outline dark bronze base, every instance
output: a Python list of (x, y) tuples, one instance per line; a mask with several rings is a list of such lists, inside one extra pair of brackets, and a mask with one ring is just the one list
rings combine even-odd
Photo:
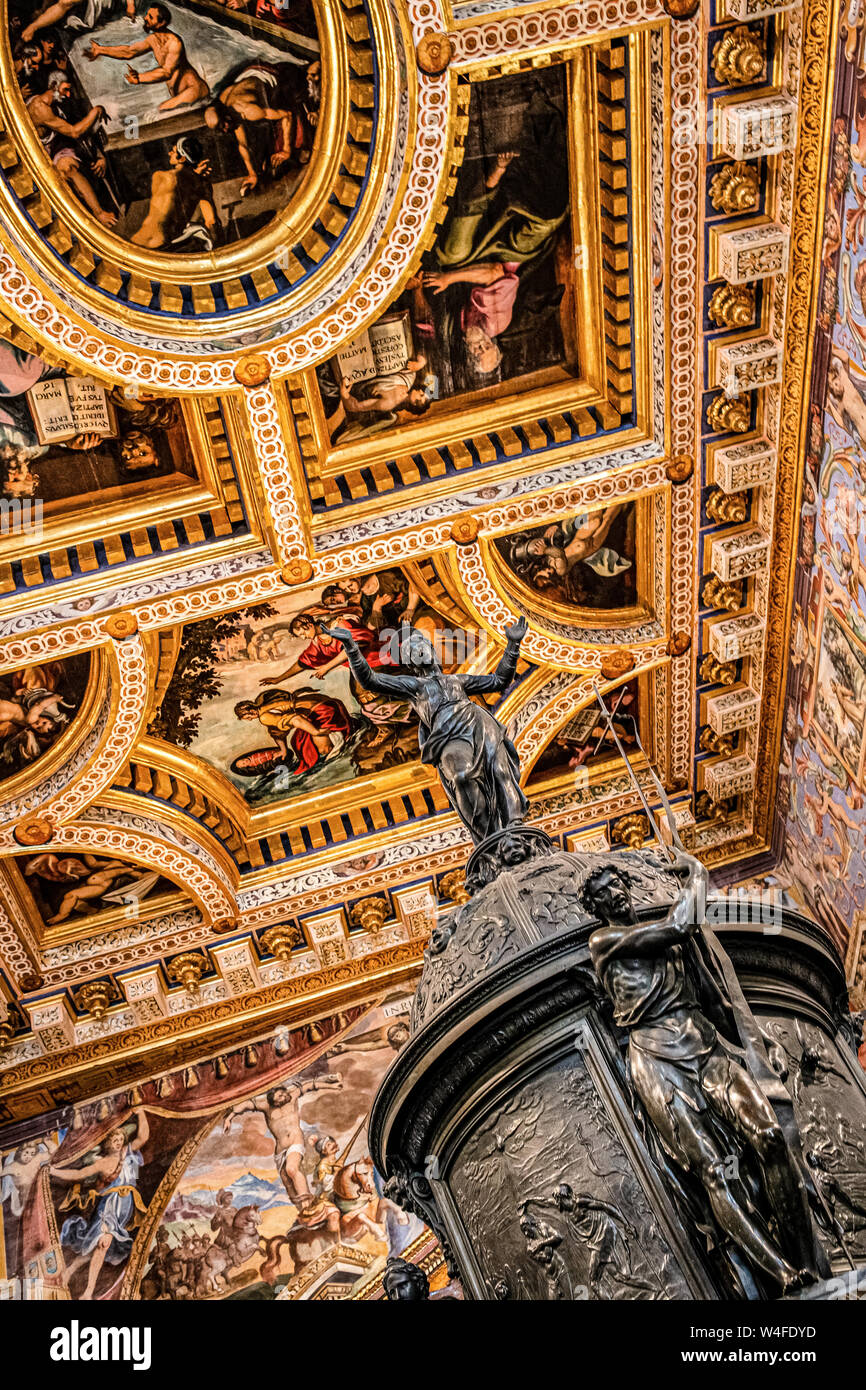
[[(650, 852), (586, 856), (568, 855), (536, 836), (527, 836), (528, 858), (506, 845), (511, 864), (488, 863), (481, 845), (473, 898), (436, 929), (415, 1000), (412, 1037), (386, 1076), (374, 1106), (370, 1126), (371, 1152), (393, 1198), (422, 1217), (438, 1236), (468, 1299), (565, 1300), (776, 1299), (779, 1291), (751, 1275), (736, 1255), (720, 1250), (700, 1224), (692, 1195), (652, 1145), (627, 1083), (623, 1043), (589, 962), (587, 942), (592, 925), (579, 903), (587, 874), (601, 863), (618, 863), (632, 874), (638, 915), (657, 916), (673, 897), (673, 882)], [(833, 1270), (842, 1280), (849, 1266), (839, 1236), (856, 1263), (866, 1262), (866, 1218), (855, 1213), (866, 1172), (866, 1082), (846, 1026), (845, 982), (841, 963), (822, 931), (794, 911), (775, 907), (771, 920), (724, 920), (725, 905), (710, 905), (710, 916), (734, 963), (746, 996), (763, 1027), (784, 1049), (803, 1145), (837, 1227), (823, 1238)]]

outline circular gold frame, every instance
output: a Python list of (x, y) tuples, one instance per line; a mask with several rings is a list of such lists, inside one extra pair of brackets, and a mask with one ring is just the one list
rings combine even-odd
[[(22, 98), (13, 67), (5, 3), (0, 6), (0, 121), (20, 160), (19, 169), (43, 195), (73, 238), (111, 270), (123, 270), (162, 284), (206, 289), (213, 281), (224, 283), (264, 268), (284, 251), (310, 234), (329, 202), (345, 152), (350, 112), (350, 36), (341, 4), (313, 0), (318, 24), (323, 75), (323, 107), (310, 161), (295, 194), (261, 233), (210, 253), (181, 255), (138, 248), (101, 225), (67, 189), (41, 145)], [(131, 302), (121, 301), (75, 273), (34, 225), (9, 186), (9, 171), (0, 180), (0, 210), (27, 262), (43, 266), (60, 289), (66, 309), (77, 302), (101, 317), (104, 332), (110, 332), (110, 319), (153, 335), (155, 330), (192, 342), (224, 332), (235, 338), (311, 305), (322, 293), (325, 266), (328, 280), (339, 277), (362, 245), (381, 205), (391, 168), (398, 114), (400, 67), (391, 11), (384, 0), (369, 0), (370, 44), (378, 66), (378, 111), (363, 186), (347, 232), (299, 285), (258, 304), (221, 314), (183, 316), (149, 311)], [(409, 65), (410, 109), (414, 110), (415, 71)], [(411, 43), (405, 19), (401, 19), (403, 44), (411, 53)]]

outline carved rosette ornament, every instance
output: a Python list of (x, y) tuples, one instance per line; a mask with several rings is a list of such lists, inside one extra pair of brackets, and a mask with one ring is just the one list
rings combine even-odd
[(444, 875), (439, 881), (439, 888), (444, 897), (459, 906), (468, 901), (470, 897), (465, 880), (465, 871), (461, 869), (455, 869)]
[(642, 846), (649, 834), (649, 824), (646, 816), (642, 813), (628, 814), (614, 822), (611, 828), (612, 842), (616, 844), (621, 844), (632, 850), (637, 850)]
[(313, 577), (313, 567), (309, 560), (299, 557), (289, 561), (281, 571), (281, 578), (285, 584), (293, 587), (308, 583)]
[(727, 31), (713, 49), (711, 63), (717, 82), (721, 85), (741, 86), (753, 83), (760, 79), (765, 63), (765, 51), (763, 37), (759, 29), (752, 30), (746, 25), (738, 25), (731, 30)]
[(226, 918), (211, 923), (211, 931), (216, 934), (227, 934), (237, 930), (239, 925), (237, 920), (233, 918)]
[(717, 433), (731, 432), (738, 433), (747, 433), (750, 427), (750, 409), (747, 401), (741, 398), (730, 398), (724, 395), (719, 395), (713, 399), (707, 410), (707, 423), (711, 431)]
[(111, 615), (105, 619), (104, 628), (107, 635), (118, 641), (124, 641), (135, 635), (138, 631), (138, 621), (134, 613), (123, 612)]
[(22, 846), (35, 846), (49, 843), (54, 833), (54, 822), (47, 818), (32, 816), (18, 823), (13, 830), (13, 839)]
[(634, 669), (636, 663), (634, 653), (627, 649), (618, 648), (603, 654), (600, 667), (602, 676), (607, 680), (615, 680), (619, 679)]
[(665, 467), (665, 475), (673, 484), (681, 484), (689, 480), (694, 472), (694, 458), (688, 454), (678, 454), (671, 458)]
[(708, 518), (714, 522), (739, 524), (746, 520), (748, 513), (748, 503), (745, 494), (741, 493), (727, 494), (716, 488), (710, 494), (707, 500), (706, 509)]
[(695, 818), (699, 822), (721, 823), (733, 812), (735, 804), (734, 798), (719, 802), (714, 802), (706, 790), (701, 790), (695, 798)]
[(684, 631), (673, 633), (668, 643), (668, 653), (673, 657), (678, 657), (682, 655), (690, 649), (692, 642), (692, 636), (690, 632)]
[(663, 0), (663, 8), (668, 15), (675, 19), (687, 19), (696, 14), (700, 6), (700, 0)]
[(104, 1018), (112, 1002), (118, 999), (119, 995), (116, 987), (113, 982), (97, 980), (88, 982), (72, 993), (72, 999), (77, 1009), (88, 1014), (98, 1023)]
[(722, 662), (711, 654), (707, 654), (702, 660), (699, 667), (699, 676), (701, 681), (707, 684), (730, 686), (736, 682), (737, 676), (736, 664), (732, 662)]
[(723, 582), (715, 575), (710, 575), (704, 584), (702, 592), (702, 602), (705, 607), (732, 612), (737, 612), (743, 605), (742, 583), (736, 582)]
[(709, 192), (710, 202), (715, 210), (730, 215), (742, 214), (753, 211), (758, 207), (760, 186), (758, 172), (754, 166), (744, 161), (736, 160), (726, 165), (715, 173), (710, 181)]
[(429, 30), (422, 35), (416, 47), (416, 57), (419, 69), (427, 75), (436, 76), (442, 74), (451, 63), (454, 53), (454, 46), (448, 34), (442, 31)]
[(250, 389), (263, 385), (270, 378), (271, 366), (269, 358), (262, 354), (251, 354), (240, 359), (234, 369), (235, 379), (243, 386)]
[(729, 757), (733, 755), (735, 738), (730, 734), (722, 735), (718, 734), (709, 726), (705, 726), (701, 731), (699, 739), (699, 748), (703, 751), (718, 756)]
[(733, 328), (745, 328), (753, 323), (755, 311), (755, 293), (753, 288), (745, 285), (731, 285), (724, 283), (716, 287), (710, 299), (707, 312), (711, 321), (720, 327)]
[(375, 934), (381, 930), (392, 913), (385, 897), (374, 896), (362, 899), (355, 903), (350, 910), (349, 917), (352, 924), (364, 931)]
[(263, 932), (260, 939), (263, 947), (279, 961), (284, 962), (290, 958), (294, 949), (303, 942), (303, 935), (298, 927), (290, 925), (278, 925)]
[(450, 528), (450, 537), (457, 545), (468, 545), (474, 543), (477, 539), (481, 527), (476, 517), (467, 516), (459, 518), (453, 522)]
[(200, 982), (207, 969), (207, 962), (204, 956), (196, 952), (184, 952), (174, 958), (168, 963), (167, 972), (169, 979), (181, 985), (189, 995), (197, 993), (200, 987)]

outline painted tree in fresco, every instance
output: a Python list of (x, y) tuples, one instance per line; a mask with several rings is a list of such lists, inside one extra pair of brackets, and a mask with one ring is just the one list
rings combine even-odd
[(198, 731), (204, 704), (220, 694), (221, 684), (217, 669), (217, 652), (228, 640), (240, 634), (249, 623), (277, 615), (277, 609), (266, 602), (189, 625), (186, 629), (171, 679), (159, 709), (149, 727), (149, 734), (186, 748), (190, 747)]

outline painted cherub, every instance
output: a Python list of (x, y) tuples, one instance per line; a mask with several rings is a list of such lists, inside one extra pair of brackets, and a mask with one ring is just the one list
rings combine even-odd
[(21, 1216), (27, 1194), (40, 1169), (49, 1162), (57, 1146), (55, 1139), (38, 1141), (34, 1140), (27, 1141), (8, 1154), (0, 1172), (0, 1203), (9, 1200), (13, 1216)]

